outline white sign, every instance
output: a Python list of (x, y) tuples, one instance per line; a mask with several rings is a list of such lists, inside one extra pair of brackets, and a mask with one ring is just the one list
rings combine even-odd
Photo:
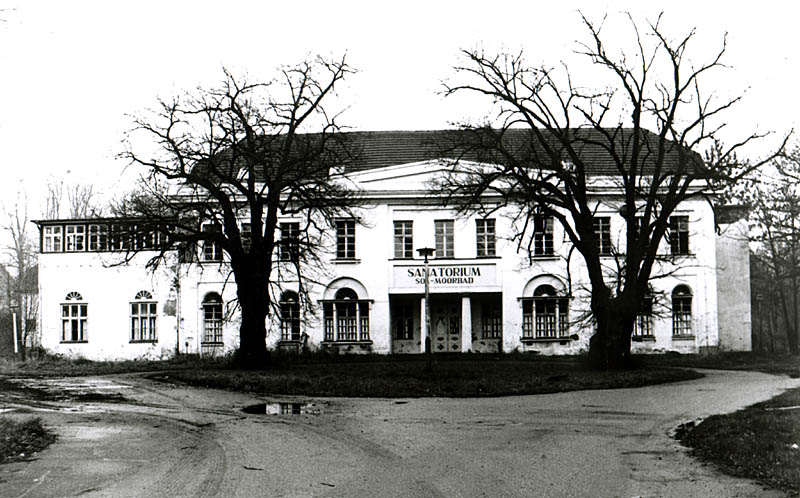
[[(430, 264), (429, 269), (429, 280), (430, 288), (440, 290), (460, 288), (485, 287), (497, 286), (496, 264), (456, 264)], [(425, 278), (425, 265), (396, 265), (393, 269), (393, 288), (409, 288), (420, 289), (424, 288)]]

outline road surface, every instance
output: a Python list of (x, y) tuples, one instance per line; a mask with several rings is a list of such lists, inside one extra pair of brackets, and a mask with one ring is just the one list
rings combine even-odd
[[(787, 388), (800, 386), (800, 380), (749, 372), (707, 371), (704, 379), (641, 388), (478, 399), (265, 399), (249, 395), (160, 384), (135, 375), (37, 381), (55, 393), (72, 390), (123, 395), (122, 402), (32, 401), (3, 395), (0, 410), (11, 416), (39, 415), (60, 436), (57, 442), (30, 461), (0, 466), (0, 496), (13, 498), (78, 496), (83, 497), (366, 497), (381, 496), (428, 497), (745, 497), (783, 496), (749, 481), (731, 478), (693, 460), (671, 435), (677, 425), (712, 414), (729, 412), (773, 396)], [(268, 401), (270, 411), (281, 411), (277, 401), (302, 403), (290, 414), (249, 414), (241, 408)], [(290, 413), (293, 405), (282, 405)]]

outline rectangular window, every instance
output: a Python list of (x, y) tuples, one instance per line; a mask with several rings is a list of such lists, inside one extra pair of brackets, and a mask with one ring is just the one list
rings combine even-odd
[(339, 259), (355, 259), (356, 255), (355, 246), (355, 220), (349, 219), (345, 219), (341, 220), (336, 220), (337, 251), (336, 256)]
[(413, 339), (413, 308), (410, 304), (404, 303), (402, 304), (395, 304), (392, 311), (393, 333), (395, 340), (408, 340)]
[(600, 255), (612, 255), (611, 236), (610, 217), (595, 217), (593, 221), (593, 228), (595, 237), (596, 247)]
[(354, 341), (370, 341), (370, 335), (369, 302), (365, 301), (350, 300), (340, 301), (323, 303), (324, 340), (345, 342)]
[(653, 300), (652, 296), (645, 296), (642, 301), (639, 312), (637, 314), (634, 325), (633, 337), (653, 337), (653, 316), (652, 312), (653, 304)]
[[(222, 248), (220, 244), (211, 240), (204, 240), (203, 244), (202, 261), (213, 262), (222, 261)], [(207, 223), (202, 226), (202, 232), (207, 233), (221, 233), (221, 225), (214, 223)]]
[(252, 242), (252, 231), (250, 223), (242, 223), (240, 231), (241, 245), (244, 253), (247, 254), (249, 253)]
[(688, 216), (672, 216), (669, 220), (669, 238), (672, 255), (689, 255), (689, 220)]
[(477, 257), (494, 257), (496, 254), (496, 246), (495, 223), (495, 219), (476, 219), (476, 227)]
[(85, 225), (65, 225), (65, 251), (70, 252), (77, 252), (85, 250)]
[(568, 319), (568, 299), (559, 297), (538, 297), (522, 301), (523, 306), (522, 339), (537, 339), (548, 340), (562, 338), (567, 336), (569, 324)]
[(203, 335), (203, 343), (222, 343), (223, 339), (223, 315), (222, 304), (219, 302), (203, 303), (204, 320)]
[(534, 218), (533, 247), (535, 256), (546, 256), (554, 254), (553, 243), (553, 219), (551, 216), (537, 215)]
[(157, 302), (133, 302), (131, 305), (131, 342), (153, 342), (157, 341), (157, 332), (156, 328), (157, 316)]
[(279, 257), (281, 261), (287, 261), (295, 263), (299, 262), (299, 255), (300, 231), (298, 222), (286, 222), (280, 224)]
[(294, 298), (280, 303), (281, 317), (280, 315), (281, 341), (301, 341), (300, 322), (300, 309), (299, 302)]
[(394, 257), (397, 259), (410, 259), (414, 257), (413, 244), (413, 221), (394, 221)]
[(62, 314), (62, 342), (87, 342), (87, 319), (88, 311), (87, 304), (61, 304)]
[(62, 252), (62, 226), (46, 226), (42, 229), (44, 230), (43, 239), (43, 248), (42, 252)]
[(502, 337), (502, 324), (501, 307), (494, 305), (484, 304), (482, 308), (482, 338), (487, 339), (498, 339)]
[(91, 224), (89, 227), (89, 251), (105, 251), (109, 249), (109, 226), (105, 224)]
[(435, 220), (435, 258), (454, 258), (454, 220)]

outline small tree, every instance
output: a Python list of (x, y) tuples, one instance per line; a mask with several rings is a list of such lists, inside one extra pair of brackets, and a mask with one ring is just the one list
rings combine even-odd
[[(481, 50), (463, 50), (464, 65), (456, 67), (457, 82), (446, 84), (445, 95), (469, 92), (489, 98), (497, 110), (497, 117), (492, 122), (465, 125), (467, 139), (453, 145), (463, 159), (472, 159), (478, 166), (459, 160), (459, 173), (445, 181), (445, 188), (465, 206), (476, 206), (486, 193), (498, 193), (517, 210), (524, 229), (517, 237), (528, 237), (534, 215), (545, 214), (559, 221), (575, 249), (580, 253), (586, 265), (591, 296), (590, 309), (597, 330), (590, 340), (590, 359), (595, 366), (604, 368), (625, 366), (628, 359), (635, 318), (648, 291), (648, 283), (658, 269), (658, 244), (669, 235), (670, 218), (677, 206), (688, 199), (708, 197), (719, 185), (735, 181), (741, 174), (733, 152), (758, 136), (754, 134), (726, 150), (718, 147), (708, 163), (693, 150), (716, 143), (719, 120), (740, 98), (720, 102), (700, 92), (705, 75), (721, 67), (726, 42), (708, 62), (694, 66), (687, 58), (694, 31), (675, 41), (667, 37), (658, 20), (647, 24), (647, 36), (643, 36), (630, 15), (634, 56), (610, 54), (603, 40), (602, 26), (581, 17), (590, 39), (578, 51), (608, 86), (595, 91), (577, 85), (565, 64), (562, 71), (528, 65), (522, 54), (487, 55)], [(619, 212), (627, 224), (624, 253), (617, 256), (614, 269), (604, 263), (593, 224), (596, 202), (593, 163), (600, 155), (613, 166), (605, 173), (619, 196)]]
[[(135, 118), (135, 127), (129, 134), (124, 157), (147, 170), (138, 192), (119, 207), (122, 215), (139, 219), (136, 231), (163, 231), (161, 253), (150, 262), (153, 267), (176, 249), (184, 253), (211, 247), (223, 249), (235, 284), (241, 315), (239, 357), (246, 367), (260, 366), (266, 358), (266, 318), (276, 304), (287, 275), (275, 274), (280, 216), (293, 216), (303, 220), (291, 243), (293, 271), (288, 279), (294, 281), (307, 308), (312, 305), (306, 298), (311, 280), (305, 269), (314, 267), (327, 246), (316, 237), (339, 216), (350, 216), (358, 197), (340, 181), (335, 180), (336, 172), (354, 157), (329, 103), (341, 81), (354, 70), (343, 59), (334, 62), (320, 58), (280, 69), (278, 78), (266, 83), (250, 83), (227, 72), (219, 88), (206, 89), (169, 101), (159, 101), (158, 109), (146, 117)], [(138, 140), (144, 138), (157, 146), (157, 152), (149, 155)]]

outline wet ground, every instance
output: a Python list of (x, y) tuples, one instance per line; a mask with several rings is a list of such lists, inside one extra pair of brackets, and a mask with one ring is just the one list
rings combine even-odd
[(709, 372), (706, 378), (677, 384), (608, 391), (588, 391), (536, 396), (470, 399), (336, 399), (260, 398), (249, 395), (161, 384), (135, 375), (72, 379), (5, 379), (0, 382), (0, 410), (13, 417), (37, 415), (60, 436), (57, 442), (32, 461), (0, 466), (0, 496), (7, 497), (143, 497), (332, 496), (403, 496), (407, 497), (452, 496), (528, 497), (533, 496), (652, 497), (782, 496), (747, 481), (729, 478), (695, 462), (671, 436), (678, 425), (715, 413), (731, 411), (775, 395), (784, 388), (800, 386), (800, 380), (743, 372)]

